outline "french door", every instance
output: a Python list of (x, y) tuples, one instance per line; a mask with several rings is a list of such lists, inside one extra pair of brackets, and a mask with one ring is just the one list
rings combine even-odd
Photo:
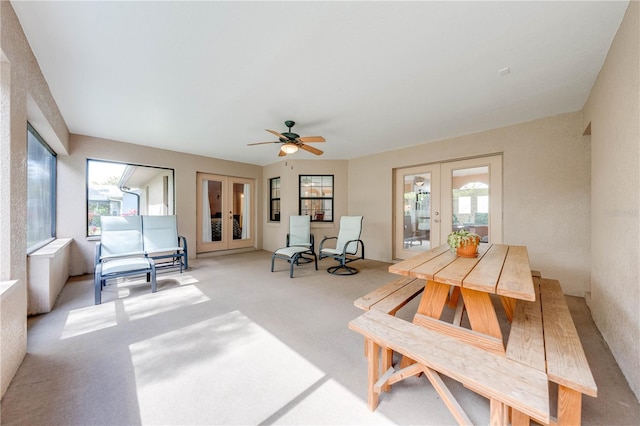
[(394, 257), (400, 259), (406, 259), (420, 252), (428, 250), (432, 247), (437, 246), (440, 239), (440, 164), (428, 165), (395, 170), (395, 246)]
[(197, 173), (197, 228), (196, 249), (198, 253), (250, 247), (254, 246), (255, 223), (252, 212), (254, 199), (254, 183), (252, 179)]
[(399, 169), (395, 169), (394, 244), (394, 259), (406, 259), (420, 252), (445, 243), (450, 232), (464, 228), (481, 236), (483, 242), (502, 243), (502, 155), (491, 156)]

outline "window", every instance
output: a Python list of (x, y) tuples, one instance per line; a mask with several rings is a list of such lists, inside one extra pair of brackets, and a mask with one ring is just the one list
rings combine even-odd
[(56, 153), (51, 149), (30, 124), (28, 124), (27, 133), (27, 253), (30, 253), (43, 246), (55, 238), (56, 234), (55, 224), (56, 220)]
[(174, 169), (88, 159), (87, 164), (87, 236), (101, 236), (100, 216), (158, 215), (174, 215)]
[(459, 182), (469, 181), (461, 185), (459, 189), (453, 189), (453, 197), (454, 203), (453, 210), (458, 226), (465, 226), (488, 225), (489, 201), (488, 191), (489, 187), (486, 183), (474, 180), (488, 174), (489, 170), (488, 167), (472, 168), (471, 172), (467, 171), (457, 171), (461, 176), (455, 176)]
[(471, 197), (467, 196), (461, 196), (459, 197), (458, 198), (458, 211), (456, 211), (460, 214), (470, 214), (471, 212)]
[(333, 183), (334, 179), (333, 175), (300, 175), (299, 188), (299, 197), (300, 201), (299, 214), (304, 215), (311, 215), (311, 222), (333, 222)]
[(270, 196), (269, 219), (272, 222), (280, 222), (280, 195), (281, 191), (280, 184), (281, 181), (279, 177), (269, 179), (270, 185)]
[(489, 211), (489, 197), (486, 195), (481, 195), (477, 197), (477, 213), (488, 213)]

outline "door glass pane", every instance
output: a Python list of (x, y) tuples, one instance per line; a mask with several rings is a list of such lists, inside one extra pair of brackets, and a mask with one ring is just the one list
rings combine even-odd
[(222, 182), (214, 180), (205, 180), (203, 187), (203, 211), (202, 242), (220, 242), (223, 238), (224, 221), (222, 215), (222, 205), (223, 199)]
[(248, 219), (248, 215), (250, 211), (250, 185), (242, 183), (233, 183), (233, 204), (232, 223), (233, 229), (232, 238), (235, 240), (244, 239), (248, 238), (250, 222)]
[(483, 242), (489, 242), (489, 166), (477, 167), (453, 170), (452, 175), (452, 230), (466, 229), (481, 236)]
[(403, 195), (404, 209), (403, 241), (404, 249), (412, 251), (425, 251), (431, 249), (430, 234), (431, 212), (431, 173), (422, 173), (420, 174), (410, 174), (404, 176)]

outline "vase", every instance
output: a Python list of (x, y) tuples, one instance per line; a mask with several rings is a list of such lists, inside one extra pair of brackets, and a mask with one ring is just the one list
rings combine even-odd
[(477, 257), (477, 253), (478, 245), (477, 241), (474, 241), (470, 242), (466, 245), (461, 245), (461, 246), (457, 248), (457, 255), (461, 257), (466, 257), (470, 258)]

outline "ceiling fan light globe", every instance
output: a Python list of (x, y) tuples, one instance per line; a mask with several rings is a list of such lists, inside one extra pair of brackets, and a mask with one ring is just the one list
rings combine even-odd
[(296, 144), (292, 143), (286, 143), (281, 146), (281, 150), (287, 154), (292, 154), (298, 151), (298, 147)]

